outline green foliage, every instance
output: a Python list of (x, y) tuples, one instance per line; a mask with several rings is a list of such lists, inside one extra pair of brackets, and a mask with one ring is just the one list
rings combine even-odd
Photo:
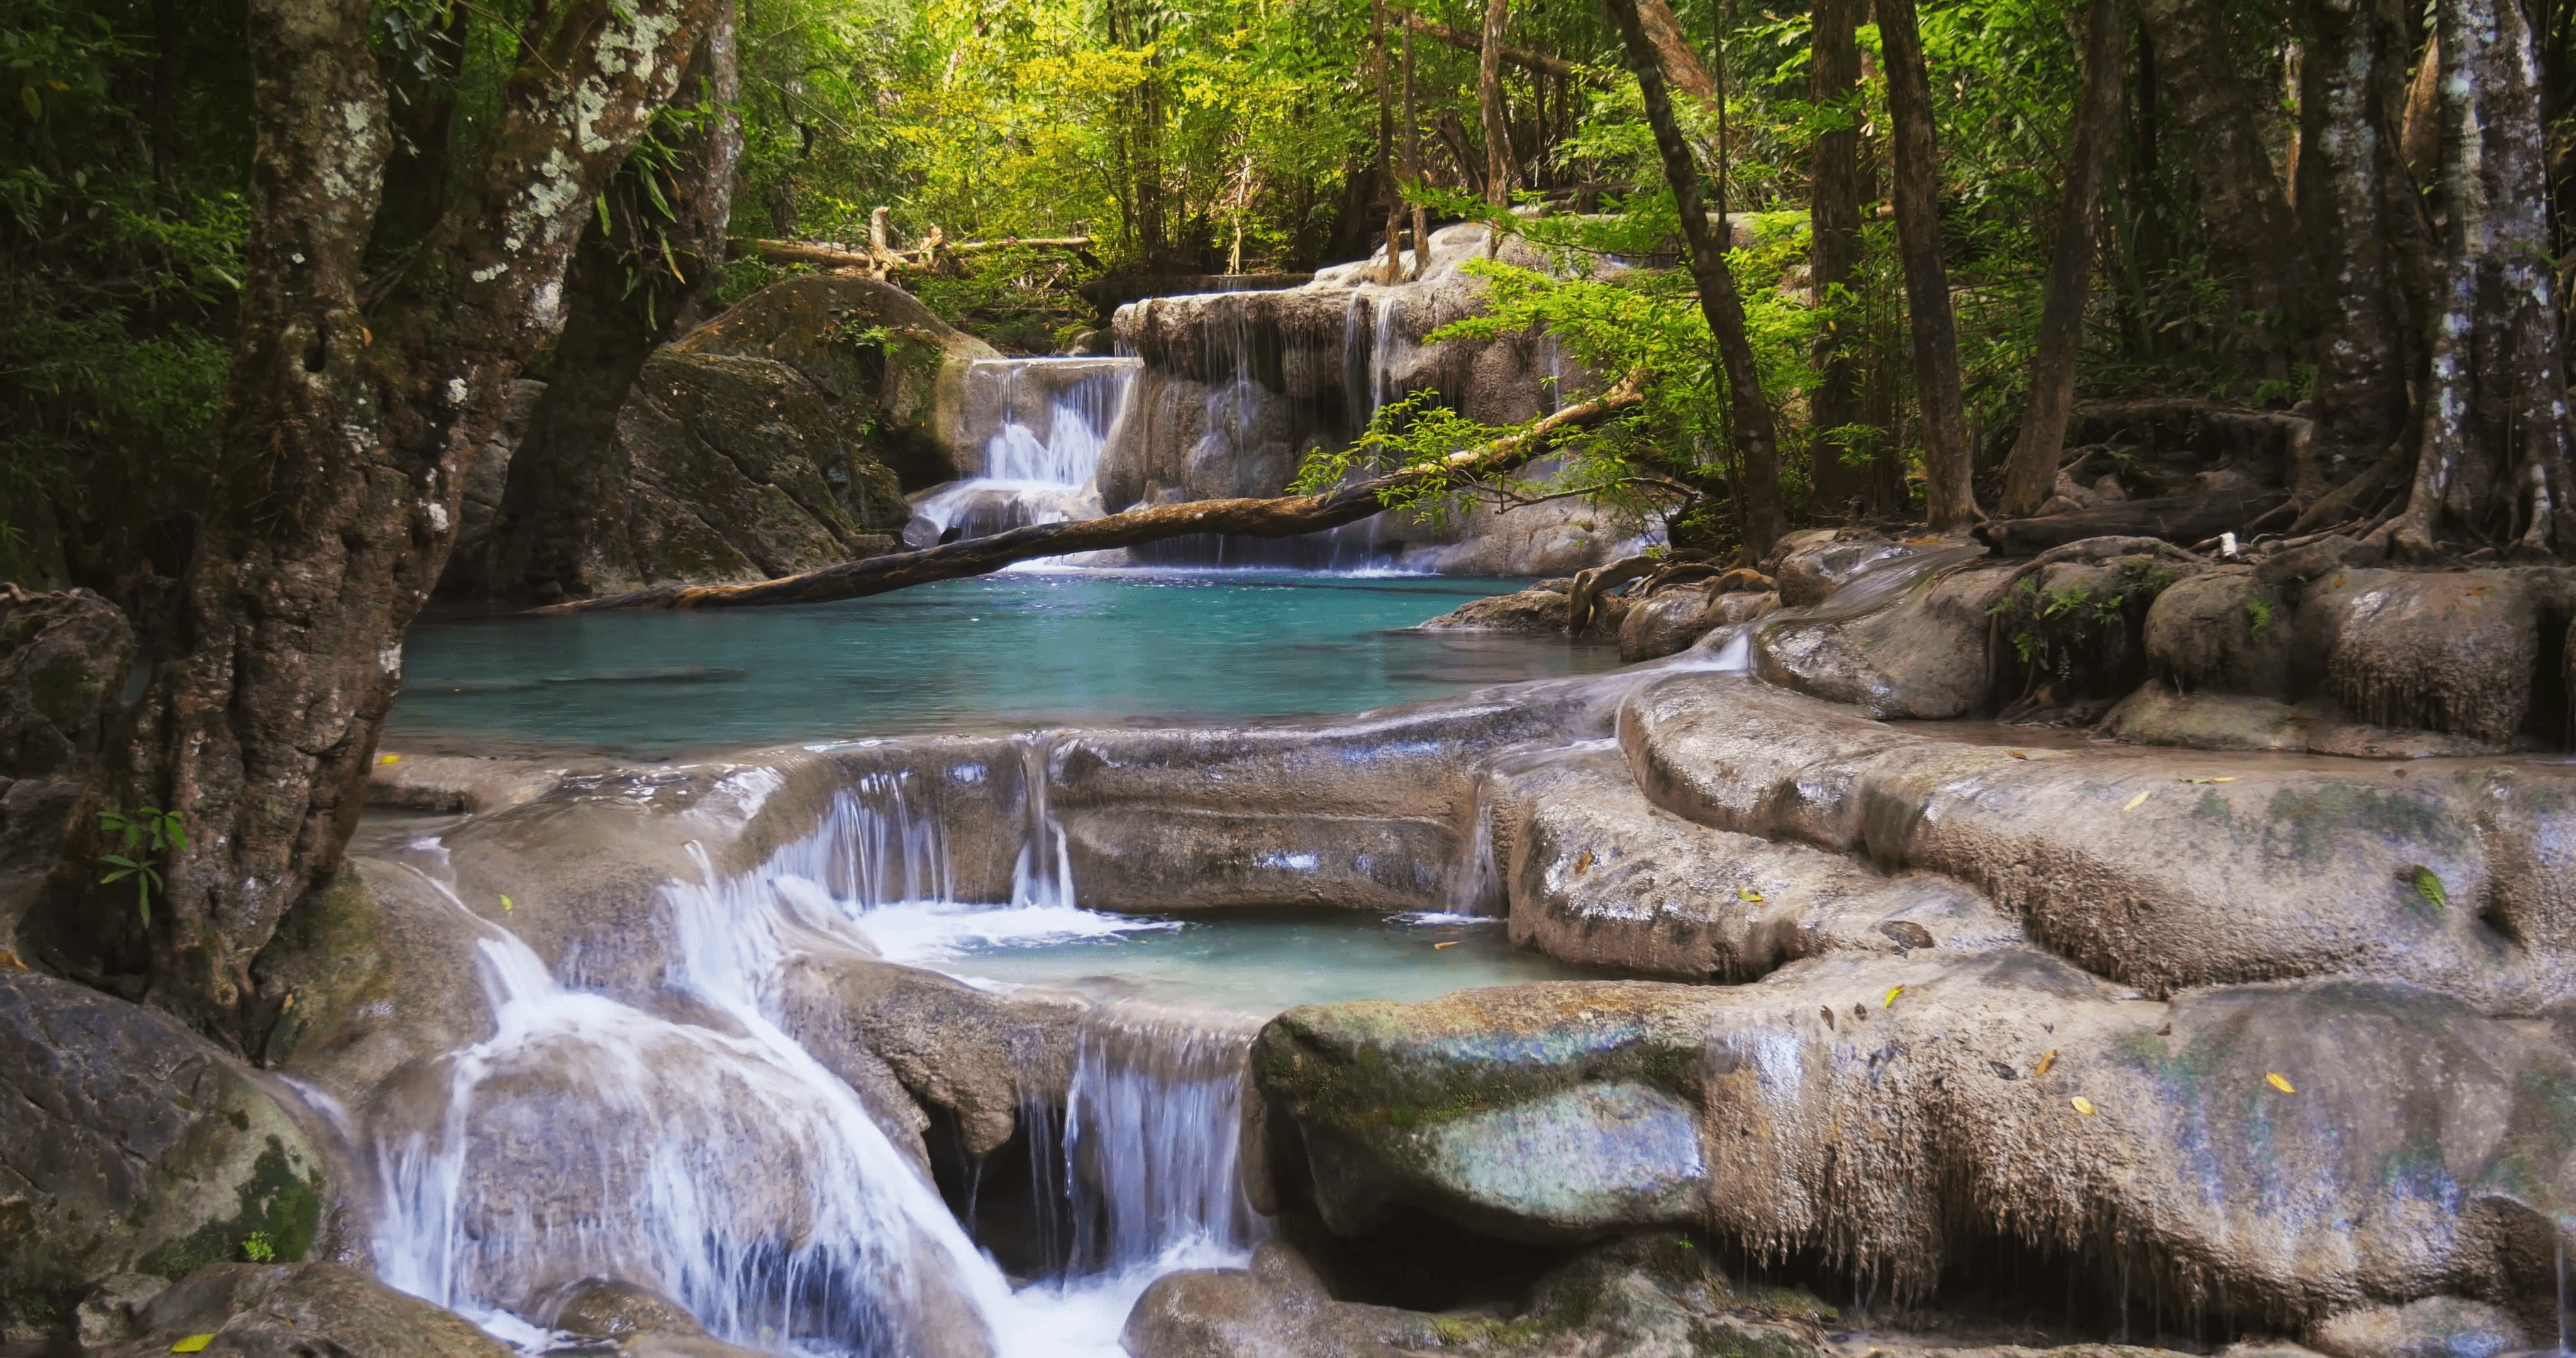
[(277, 1249), (268, 1232), (261, 1230), (255, 1230), (248, 1233), (243, 1239), (241, 1248), (244, 1261), (262, 1264), (272, 1262), (277, 1258)]
[(2258, 635), (2272, 622), (2274, 615), (2273, 605), (2266, 599), (2257, 598), (2247, 601), (2246, 608), (2249, 619), (2251, 633)]
[(150, 925), (150, 893), (164, 884), (154, 860), (168, 852), (186, 852), (189, 842), (178, 814), (147, 806), (131, 812), (109, 811), (100, 812), (100, 831), (121, 840), (122, 853), (102, 853), (98, 859), (106, 870), (99, 881), (104, 885), (132, 879), (135, 884), (141, 923)]

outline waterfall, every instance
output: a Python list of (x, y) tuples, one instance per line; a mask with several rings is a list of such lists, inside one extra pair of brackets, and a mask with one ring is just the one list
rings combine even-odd
[(1141, 361), (1131, 358), (979, 359), (966, 371), (959, 433), (952, 450), (959, 465), (979, 468), (976, 474), (918, 495), (903, 539), (914, 548), (933, 546), (953, 530), (961, 537), (978, 537), (1020, 526), (1098, 515), (1095, 482), (1100, 458), (1125, 408)]
[(495, 1029), (377, 1100), (364, 1137), (381, 1189), (372, 1252), (384, 1280), (533, 1345), (543, 1336), (510, 1313), (543, 1288), (588, 1276), (616, 1277), (672, 1295), (723, 1340), (766, 1350), (959, 1357), (1117, 1353), (1116, 1331), (1145, 1282), (1175, 1266), (1238, 1263), (1258, 1228), (1235, 1177), (1244, 1056), (1256, 1021), (1116, 1004), (1081, 1020), (1070, 1090), (1060, 1111), (1025, 1081), (1022, 1106), (1038, 1186), (1074, 1247), (1051, 1283), (1016, 1292), (850, 1087), (784, 1030), (784, 980), (799, 957), (937, 958), (967, 940), (1040, 941), (1172, 926), (1079, 910), (1064, 835), (1046, 799), (1052, 740), (1022, 740), (1024, 839), (1010, 904), (960, 904), (928, 773), (868, 772), (834, 795), (812, 829), (742, 874), (721, 874), (693, 842), (696, 879), (666, 884), (667, 946), (660, 989), (635, 1001), (568, 988), (517, 934), (468, 910), (445, 877), (443, 849), (421, 877), (467, 921)]
[(1075, 1273), (1117, 1273), (1184, 1253), (1238, 1253), (1254, 1243), (1259, 1220), (1246, 1199), (1237, 1173), (1238, 1128), (1247, 1051), (1259, 1020), (1129, 1003), (1096, 1010), (1081, 1023), (1064, 1136), (1065, 1181), (1072, 1206)]

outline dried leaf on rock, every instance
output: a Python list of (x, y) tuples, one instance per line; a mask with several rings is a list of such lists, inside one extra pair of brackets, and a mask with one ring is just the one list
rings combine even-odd
[(2295, 1086), (2283, 1075), (2278, 1072), (2266, 1071), (2266, 1079), (2269, 1084), (2283, 1093), (2293, 1094), (2297, 1092)]
[(2034, 1077), (2045, 1076), (2052, 1067), (2058, 1055), (2057, 1049), (2050, 1049), (2043, 1056), (2036, 1065), (2034, 1069)]

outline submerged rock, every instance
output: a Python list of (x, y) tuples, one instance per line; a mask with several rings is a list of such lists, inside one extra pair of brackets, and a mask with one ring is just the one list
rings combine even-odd
[(0, 1120), (0, 1325), (21, 1326), (68, 1309), (99, 1282), (124, 1273), (176, 1279), (205, 1264), (235, 1259), (254, 1249), (288, 1260), (305, 1257), (322, 1233), (336, 1192), (321, 1154), (281, 1104), (231, 1057), (154, 1011), (66, 982), (0, 965), (0, 1102), (12, 1111)]
[(2491, 1296), (2555, 1289), (2548, 1244), (2576, 1134), (2559, 1096), (2576, 1069), (2559, 1045), (2412, 986), (2340, 981), (2222, 988), (2147, 1002), (2043, 954), (2017, 950), (1964, 959), (1841, 957), (1802, 962), (1746, 987), (1699, 987), (1641, 982), (1553, 983), (1460, 993), (1420, 1004), (1360, 1003), (1290, 1009), (1265, 1029), (1252, 1052), (1253, 1075), (1273, 1118), (1293, 1124), (1314, 1206), (1337, 1232), (1357, 1232), (1404, 1206), (1504, 1239), (1565, 1240), (1660, 1226), (1705, 1229), (1756, 1254), (1805, 1251), (1920, 1296), (1976, 1229), (2064, 1249), (2115, 1238), (2188, 1297), (2223, 1289), (2240, 1314), (2306, 1320), (2376, 1297), (2419, 1298), (2469, 1281)]

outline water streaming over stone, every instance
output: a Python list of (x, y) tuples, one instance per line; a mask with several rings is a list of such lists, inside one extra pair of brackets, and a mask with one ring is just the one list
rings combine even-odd
[(1123, 411), (1140, 363), (1134, 358), (1033, 358), (977, 361), (965, 373), (958, 461), (978, 465), (978, 474), (928, 491), (915, 501), (913, 521), (904, 530), (908, 546), (931, 546), (952, 530), (970, 538), (1035, 523), (1060, 521), (1099, 513), (1094, 485), (1101, 454)]
[(365, 1134), (381, 1181), (373, 1253), (387, 1282), (525, 1336), (528, 1327), (506, 1314), (546, 1287), (591, 1275), (637, 1282), (674, 1296), (721, 1338), (774, 1351), (945, 1355), (1113, 1353), (1117, 1323), (1145, 1281), (1174, 1265), (1238, 1260), (1254, 1229), (1234, 1173), (1235, 1126), (1251, 1020), (1109, 1005), (1086, 1019), (1066, 1105), (1024, 1094), (1024, 1112), (1075, 1249), (1058, 1278), (1016, 1294), (854, 1092), (784, 1030), (781, 977), (800, 956), (932, 955), (961, 938), (1051, 938), (1156, 926), (1082, 911), (1046, 792), (1050, 741), (1023, 742), (1025, 842), (1009, 905), (955, 903), (947, 836), (917, 771), (866, 773), (833, 797), (815, 827), (746, 873), (722, 874), (692, 845), (700, 877), (664, 887), (670, 932), (661, 994), (636, 1001), (566, 987), (516, 934), (471, 914), (441, 879), (437, 849), (424, 876), (469, 921), (496, 1032), (445, 1058), (403, 1098), (370, 1113)]

